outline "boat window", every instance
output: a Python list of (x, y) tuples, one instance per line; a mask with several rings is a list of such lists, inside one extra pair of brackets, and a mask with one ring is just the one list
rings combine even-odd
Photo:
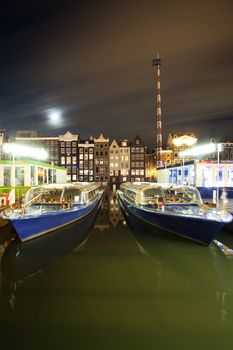
[(41, 187), (37, 187), (30, 190), (28, 192), (26, 196), (26, 202), (32, 201), (32, 203), (59, 203), (60, 201), (61, 194), (62, 190), (61, 189), (53, 188), (50, 189)]
[(152, 203), (156, 201), (162, 202), (164, 199), (164, 197), (163, 192), (161, 187), (157, 187), (153, 188), (150, 188), (143, 191), (144, 195), (144, 197), (143, 202), (148, 203)]
[(194, 188), (186, 187), (188, 188), (183, 189), (185, 190), (185, 194), (187, 198), (189, 198), (190, 201), (198, 201), (202, 202), (202, 200), (200, 194), (198, 190)]
[(26, 194), (26, 198), (25, 196), (26, 202), (32, 201), (31, 200), (37, 196), (42, 192), (42, 188), (38, 187), (34, 188), (31, 188)]
[(171, 188), (166, 190), (166, 200), (169, 202), (183, 202), (188, 203), (198, 201), (198, 202), (202, 202), (201, 197), (199, 193), (195, 188), (187, 187), (173, 187)]
[(60, 202), (61, 194), (62, 193), (61, 189), (48, 189), (50, 190), (45, 190), (43, 191), (39, 200), (41, 202), (58, 203)]
[(95, 196), (96, 192), (95, 190), (92, 190), (87, 193), (87, 197), (89, 200), (93, 198)]
[(126, 193), (128, 197), (134, 200), (136, 196), (136, 193), (132, 191), (128, 190), (127, 189)]
[(81, 198), (81, 190), (78, 188), (66, 188), (66, 191), (65, 189), (63, 200), (66, 202), (73, 202), (77, 203), (80, 202)]

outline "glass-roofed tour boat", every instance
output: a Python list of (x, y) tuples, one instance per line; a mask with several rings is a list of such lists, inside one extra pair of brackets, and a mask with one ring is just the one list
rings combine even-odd
[(198, 242), (207, 245), (211, 242), (220, 229), (227, 223), (232, 222), (232, 216), (224, 210), (220, 210), (203, 204), (199, 191), (195, 188), (190, 186), (154, 183), (142, 183), (136, 182), (134, 183), (122, 183), (118, 192), (118, 199), (121, 207), (128, 217), (139, 219), (152, 226)]
[(26, 193), (25, 204), (20, 208), (8, 208), (2, 211), (1, 214), (2, 218), (11, 223), (22, 242), (44, 234), (50, 231), (60, 228), (85, 217), (93, 211), (96, 207), (100, 205), (104, 191), (100, 183), (74, 183), (72, 184), (51, 184), (32, 188)]

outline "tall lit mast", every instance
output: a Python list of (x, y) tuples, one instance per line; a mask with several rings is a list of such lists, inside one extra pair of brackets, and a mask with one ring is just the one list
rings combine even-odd
[(157, 54), (157, 58), (153, 59), (152, 62), (152, 66), (157, 68), (156, 69), (156, 83), (157, 81), (156, 90), (156, 117), (157, 115), (156, 121), (157, 119), (156, 128), (156, 151), (157, 161), (157, 165), (160, 165), (161, 160), (162, 142), (162, 123), (161, 106), (161, 102), (160, 83), (160, 73), (161, 59), (159, 58), (159, 54)]

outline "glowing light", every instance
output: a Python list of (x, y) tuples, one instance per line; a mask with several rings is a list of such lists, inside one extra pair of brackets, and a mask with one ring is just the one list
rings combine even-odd
[(212, 143), (208, 143), (210, 144), (206, 144), (194, 147), (190, 149), (180, 152), (179, 153), (179, 157), (191, 156), (195, 156), (212, 153), (216, 151), (216, 144)]
[(29, 157), (33, 159), (37, 159), (44, 160), (48, 158), (48, 153), (42, 148), (36, 148), (30, 147), (23, 145), (12, 143), (6, 143), (3, 145), (3, 149), (5, 153), (11, 154), (15, 156), (18, 156)]
[(183, 145), (188, 146), (192, 146), (197, 143), (197, 138), (188, 136), (186, 135), (180, 137), (172, 140), (173, 144), (177, 147), (179, 147)]

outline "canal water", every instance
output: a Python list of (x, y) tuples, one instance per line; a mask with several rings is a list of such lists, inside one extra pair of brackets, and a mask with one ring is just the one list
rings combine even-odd
[[(156, 236), (147, 228), (140, 225), (130, 227), (119, 209), (116, 198), (111, 195), (106, 195), (101, 210), (85, 220), (37, 239), (21, 244), (17, 239), (7, 243), (2, 241), (0, 247), (0, 263), (1, 267), (0, 284), (0, 345), (2, 349), (138, 349), (215, 349), (231, 347), (233, 323), (233, 256), (230, 248), (233, 248), (233, 233), (222, 230), (216, 239), (225, 244), (221, 248), (214, 243), (207, 247), (171, 236), (161, 237), (158, 231)], [(0, 236), (6, 235), (4, 226), (0, 231)]]

